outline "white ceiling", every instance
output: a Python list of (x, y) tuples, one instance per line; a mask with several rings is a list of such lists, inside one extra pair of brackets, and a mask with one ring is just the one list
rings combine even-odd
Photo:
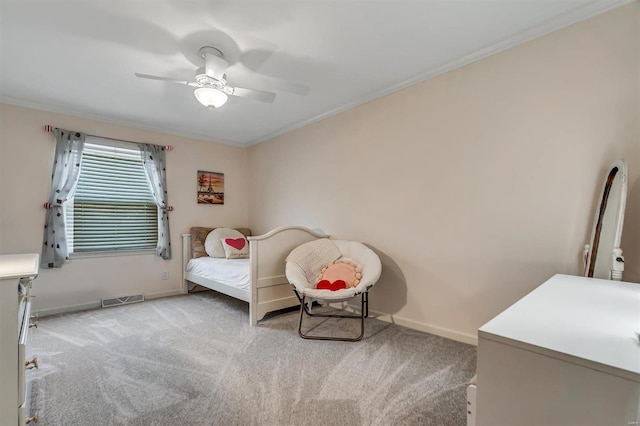
[[(254, 144), (420, 81), (630, 1), (626, 0), (393, 0), (218, 1), (169, 0), (0, 0), (0, 101), (195, 138), (243, 146)], [(134, 77), (135, 72), (192, 80), (197, 67), (203, 66), (197, 50), (206, 44), (221, 49), (231, 64), (226, 74), (230, 84), (278, 93), (272, 105), (245, 98), (232, 98), (221, 108), (209, 111), (196, 101), (192, 87)]]

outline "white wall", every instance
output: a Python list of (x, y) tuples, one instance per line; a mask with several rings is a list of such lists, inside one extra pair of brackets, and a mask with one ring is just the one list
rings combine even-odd
[(627, 280), (640, 281), (640, 218), (639, 69), (638, 3), (633, 3), (612, 11), (255, 146), (249, 149), (250, 226), (259, 233), (283, 224), (299, 224), (321, 229), (339, 238), (361, 240), (382, 254), (384, 275), (371, 294), (371, 309), (391, 315), (396, 322), (468, 341), (474, 340), (477, 328), (555, 273), (581, 274), (580, 259), (583, 245), (587, 242), (600, 186), (606, 168), (614, 159), (623, 158), (628, 161), (630, 190), (623, 241), (627, 262)]
[[(28, 252), (40, 252), (45, 213), (42, 206), (49, 194), (55, 143), (53, 135), (43, 131), (44, 124), (109, 137), (174, 146), (174, 150), (167, 153), (167, 180), (169, 203), (176, 209), (170, 215), (171, 239), (173, 257), (169, 262), (153, 255), (124, 256), (76, 259), (58, 269), (41, 269), (39, 278), (34, 282), (35, 310), (49, 312), (65, 307), (95, 305), (101, 298), (140, 293), (148, 297), (176, 294), (182, 290), (181, 233), (188, 232), (190, 227), (211, 225), (248, 226), (247, 159), (246, 149), (193, 140), (6, 104), (0, 104), (0, 254)], [(196, 201), (196, 170), (223, 172), (225, 176), (225, 205), (198, 205)], [(169, 280), (161, 280), (162, 271), (169, 271)]]

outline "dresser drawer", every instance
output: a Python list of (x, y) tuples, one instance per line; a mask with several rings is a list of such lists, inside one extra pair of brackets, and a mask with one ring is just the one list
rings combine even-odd
[[(38, 274), (39, 254), (15, 254), (13, 255), (0, 255), (0, 426), (10, 425), (14, 426), (35, 423), (37, 417), (31, 413), (30, 407), (29, 384), (29, 373), (25, 362), (31, 360), (29, 332), (31, 311), (30, 294), (32, 281)], [(29, 365), (32, 368), (36, 367), (34, 363)]]
[(20, 426), (25, 425), (26, 419), (27, 418), (26, 411), (26, 407), (23, 405), (21, 405), (18, 410), (18, 426)]
[(38, 415), (37, 413), (32, 416), (28, 416), (29, 410), (29, 409), (28, 405), (23, 405), (18, 408), (18, 426), (20, 426), (37, 423), (38, 421)]
[(18, 349), (18, 406), (25, 406), (28, 408), (30, 402), (27, 398), (28, 384), (28, 378), (29, 370), (33, 368), (37, 368), (37, 361), (31, 352), (31, 335), (30, 328), (31, 306), (31, 302), (27, 299), (20, 329)]

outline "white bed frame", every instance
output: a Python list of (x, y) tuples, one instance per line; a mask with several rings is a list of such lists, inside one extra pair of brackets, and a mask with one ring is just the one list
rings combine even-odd
[(186, 271), (187, 264), (191, 257), (191, 234), (182, 234), (183, 270), (183, 293), (188, 293), (188, 281), (249, 303), (250, 324), (255, 325), (269, 312), (293, 306), (300, 304), (285, 276), (285, 259), (294, 248), (304, 243), (321, 238), (329, 238), (329, 235), (320, 234), (302, 226), (288, 226), (275, 229), (263, 235), (248, 237), (250, 248), (250, 266), (251, 290), (244, 290), (202, 277)]

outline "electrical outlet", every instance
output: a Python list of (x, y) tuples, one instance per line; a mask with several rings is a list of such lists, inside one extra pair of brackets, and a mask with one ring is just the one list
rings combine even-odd
[(168, 271), (163, 271), (162, 274), (162, 278), (163, 280), (167, 280), (169, 278), (169, 274)]

